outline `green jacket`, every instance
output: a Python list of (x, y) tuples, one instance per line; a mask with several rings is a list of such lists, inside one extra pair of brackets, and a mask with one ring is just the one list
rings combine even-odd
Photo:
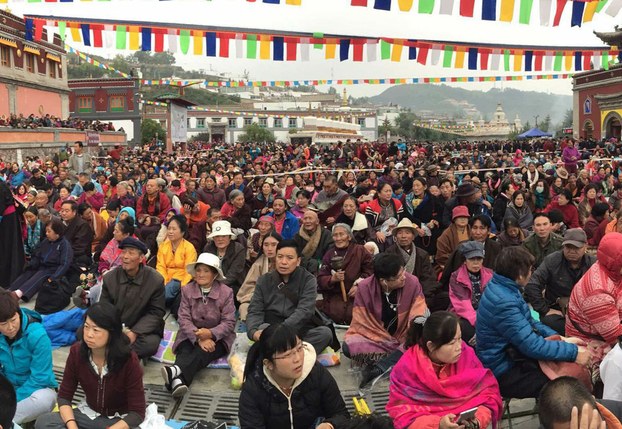
[(534, 267), (537, 268), (541, 264), (545, 257), (557, 251), (562, 249), (563, 237), (555, 233), (551, 233), (549, 241), (545, 246), (541, 246), (535, 233), (527, 238), (523, 243), (523, 246), (535, 257)]

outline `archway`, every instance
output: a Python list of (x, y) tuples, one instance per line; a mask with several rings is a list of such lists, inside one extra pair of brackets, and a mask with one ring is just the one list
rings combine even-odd
[(604, 130), (606, 138), (615, 138), (620, 140), (622, 133), (622, 117), (616, 112), (611, 112), (605, 117), (604, 124)]
[(587, 120), (584, 122), (583, 129), (583, 138), (585, 139), (589, 139), (593, 137), (593, 133), (594, 129), (593, 123), (591, 120)]

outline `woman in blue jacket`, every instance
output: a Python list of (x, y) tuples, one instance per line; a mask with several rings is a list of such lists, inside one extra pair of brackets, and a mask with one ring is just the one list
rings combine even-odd
[(549, 379), (540, 368), (539, 361), (558, 361), (575, 362), (581, 365), (587, 365), (589, 361), (589, 353), (586, 348), (575, 344), (582, 341), (575, 338), (561, 338), (565, 341), (547, 340), (546, 338), (557, 334), (554, 330), (534, 319), (527, 304), (522, 296), (522, 289), (530, 280), (533, 256), (519, 245), (503, 249), (497, 259), (495, 273), (484, 291), (477, 310), (476, 336), (477, 354), (484, 366), (492, 370), (498, 381), (502, 396), (513, 398), (531, 398), (539, 396), (540, 391)]
[(58, 386), (52, 370), (52, 351), (50, 341), (41, 322), (41, 316), (36, 312), (26, 309), (20, 309), (19, 305), (10, 292), (0, 289), (0, 372), (11, 382), (15, 389), (18, 402), (14, 422), (18, 424), (34, 421), (39, 416), (49, 412), (54, 408), (56, 401), (56, 390)]

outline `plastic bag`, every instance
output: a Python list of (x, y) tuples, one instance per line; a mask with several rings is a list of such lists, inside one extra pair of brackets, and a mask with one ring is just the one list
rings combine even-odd
[(172, 429), (170, 426), (166, 425), (164, 416), (158, 414), (157, 406), (154, 402), (147, 407), (144, 421), (138, 426), (142, 429)]
[(231, 369), (230, 373), (231, 375), (231, 386), (235, 389), (241, 389), (244, 378), (243, 375), (247, 356), (252, 342), (247, 337), (246, 333), (238, 333), (229, 353), (228, 362)]

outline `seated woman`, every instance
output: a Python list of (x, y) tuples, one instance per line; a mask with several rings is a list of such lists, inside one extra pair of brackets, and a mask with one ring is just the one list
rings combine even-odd
[(252, 346), (248, 354), (244, 374), (245, 379), (239, 401), (239, 420), (241, 429), (258, 428), (283, 429), (305, 429), (314, 427), (318, 429), (331, 429), (338, 428), (347, 421), (349, 415), (337, 384), (329, 372), (317, 362), (314, 348), (309, 344), (301, 341), (293, 328), (284, 324), (275, 324), (268, 327), (263, 331), (259, 341)]
[(253, 296), (257, 280), (261, 275), (274, 270), (276, 259), (276, 251), (278, 243), (282, 241), (282, 237), (273, 230), (263, 239), (262, 247), (258, 257), (253, 264), (247, 274), (244, 282), (237, 293), (236, 298), (239, 303), (239, 308), (240, 320), (245, 321), (248, 311), (248, 307)]
[(533, 228), (533, 214), (527, 202), (525, 193), (521, 191), (517, 191), (512, 194), (510, 202), (505, 212), (504, 219), (514, 219), (522, 229), (529, 230)]
[(437, 241), (437, 249), (435, 259), (436, 268), (438, 273), (442, 272), (449, 258), (461, 242), (469, 240), (470, 236), (470, 230), (469, 221), (470, 215), (467, 206), (455, 206), (452, 211), (452, 222), (449, 227), (445, 229)]
[(300, 189), (296, 194), (296, 203), (291, 207), (290, 211), (295, 217), (301, 220), (303, 216), (306, 211), (310, 210), (309, 205), (311, 201), (312, 195), (309, 191), (305, 189)]
[(255, 227), (256, 227), (258, 231), (249, 237), (247, 241), (247, 247), (246, 260), (249, 265), (252, 265), (256, 260), (261, 252), (262, 245), (264, 237), (267, 237), (274, 228), (274, 218), (270, 216), (263, 216), (258, 219)]
[(17, 398), (17, 408), (13, 421), (18, 424), (32, 422), (41, 415), (49, 412), (55, 407), (57, 385), (52, 368), (52, 350), (50, 340), (43, 326), (41, 316), (33, 311), (19, 307), (17, 300), (7, 291), (0, 289), (0, 371), (13, 385)]
[(417, 315), (424, 314), (428, 311), (420, 282), (416, 277), (405, 270), (401, 259), (392, 254), (382, 253), (373, 258), (373, 275), (360, 282), (354, 302), (351, 324), (345, 335), (343, 350), (345, 354), (353, 360), (360, 363), (371, 362), (363, 370), (360, 387), (364, 387), (369, 382), (389, 370), (401, 357), (410, 321)]
[[(75, 429), (82, 428), (91, 429), (102, 428), (125, 429), (138, 427), (145, 417), (146, 402), (142, 378), (143, 372), (137, 355), (131, 350), (128, 337), (124, 334), (120, 313), (114, 305), (106, 302), (100, 302), (89, 308), (85, 314), (84, 326), (80, 329), (82, 339), (71, 346), (64, 370), (63, 378), (58, 394), (58, 403), (59, 411), (41, 416), (36, 422), (35, 429)], [(86, 399), (75, 408), (71, 407), (78, 385), (83, 389)]]
[(165, 285), (165, 298), (167, 306), (171, 306), (177, 300), (182, 286), (184, 286), (193, 279), (186, 269), (187, 265), (196, 261), (197, 255), (195, 248), (190, 242), (183, 238), (188, 229), (188, 225), (185, 216), (181, 215), (175, 215), (169, 220), (168, 229), (167, 240), (160, 245), (157, 256), (157, 271), (163, 276)]
[[(372, 258), (368, 251), (361, 245), (354, 243), (352, 232), (349, 226), (345, 224), (335, 224), (332, 229), (334, 246), (328, 249), (322, 260), (322, 265), (318, 274), (318, 292), (322, 294), (322, 300), (317, 301), (317, 307), (338, 324), (350, 324), (352, 317), (352, 307), (359, 283), (373, 273)], [(341, 284), (345, 287), (347, 295), (344, 302)], [(340, 258), (339, 265), (335, 258)]]
[[(439, 310), (427, 318), (420, 316), (414, 319), (411, 325), (406, 346), (407, 350), (392, 371), (389, 398), (386, 408), (397, 429), (434, 428), (487, 428), (492, 422), (493, 426), (500, 420), (502, 412), (502, 400), (497, 382), (490, 370), (484, 368), (471, 348), (461, 340), (460, 324), (456, 314)], [(476, 407), (474, 421), (456, 423), (458, 414)]]
[(22, 274), (14, 280), (9, 288), (17, 298), (27, 302), (38, 293), (39, 290), (47, 284), (52, 282), (56, 282), (63, 278), (71, 266), (73, 261), (73, 251), (71, 245), (63, 236), (65, 228), (60, 220), (52, 220), (45, 225), (46, 237), (41, 243), (38, 249), (26, 266), (26, 268)]
[(393, 193), (392, 185), (387, 182), (380, 182), (377, 188), (376, 198), (368, 203), (365, 210), (365, 215), (374, 233), (374, 238), (380, 249), (382, 250), (394, 243), (389, 239), (392, 221), (395, 225), (401, 220), (404, 215), (402, 204), (398, 199), (392, 197)]
[(337, 218), (335, 222), (338, 223), (344, 223), (351, 227), (355, 243), (363, 245), (368, 242), (374, 240), (375, 236), (371, 227), (370, 227), (366, 216), (359, 212), (359, 204), (356, 198), (350, 196), (344, 200), (342, 207), (342, 213)]
[(422, 228), (424, 235), (417, 235), (415, 239), (415, 245), (420, 248), (431, 254), (436, 254), (436, 243), (442, 232), (441, 226), (444, 208), (443, 203), (441, 199), (432, 195), (429, 191), (426, 179), (422, 177), (415, 177), (412, 183), (412, 191), (405, 196), (405, 204), (407, 217)]
[(529, 234), (529, 232), (521, 228), (517, 220), (511, 217), (506, 217), (503, 221), (503, 231), (497, 236), (497, 240), (503, 247), (516, 246), (520, 246), (525, 240)]
[(76, 198), (71, 195), (71, 191), (68, 186), (64, 185), (61, 185), (58, 189), (59, 195), (59, 199), (55, 202), (53, 207), (56, 212), (60, 212), (60, 210), (62, 203), (68, 200), (76, 200), (74, 199)]
[(591, 213), (592, 209), (596, 203), (607, 203), (607, 200), (603, 197), (602, 193), (602, 189), (599, 185), (592, 183), (583, 188), (583, 196), (577, 207), (578, 208), (579, 220), (581, 225), (585, 225)]
[(222, 206), (221, 211), (222, 219), (227, 221), (231, 224), (231, 228), (235, 229), (237, 235), (244, 233), (246, 235), (252, 226), (251, 221), (251, 211), (249, 206), (245, 204), (245, 198), (243, 192), (235, 189), (230, 192), (228, 201)]
[(38, 217), (38, 209), (35, 205), (28, 207), (24, 213), (24, 215), (26, 222), (26, 236), (24, 240), (24, 252), (27, 259), (30, 259), (35, 252), (41, 242), (45, 237), (45, 227)]
[(483, 266), (483, 262), (485, 253), (483, 244), (475, 241), (469, 241), (461, 244), (458, 249), (464, 257), (465, 261), (462, 266), (451, 275), (449, 282), (449, 291), (450, 305), (448, 310), (455, 313), (459, 318), (463, 341), (471, 342), (475, 335), (476, 317), (476, 313), (483, 291), (493, 275), (493, 271)]
[(116, 222), (113, 232), (113, 239), (107, 244), (100, 257), (98, 268), (99, 273), (102, 275), (121, 264), (121, 258), (122, 250), (118, 247), (120, 242), (124, 240), (125, 238), (133, 236), (135, 229), (132, 219), (126, 219)]
[(622, 311), (621, 307), (622, 299), (622, 233), (614, 232), (603, 236), (597, 251), (597, 260), (573, 288), (571, 294), (567, 312), (565, 328), (567, 335), (578, 337), (590, 345), (589, 349), (592, 353), (592, 363), (598, 365), (608, 351), (616, 344), (618, 337), (622, 336)]
[(547, 207), (545, 211), (546, 213), (556, 210), (561, 212), (563, 216), (563, 221), (568, 229), (576, 228), (580, 228), (579, 216), (578, 211), (572, 200), (572, 195), (569, 190), (564, 189), (560, 193)]
[(159, 228), (157, 235), (156, 241), (159, 247), (167, 238), (168, 232), (168, 225), (173, 216), (177, 215), (181, 215), (181, 211), (176, 208), (170, 208), (165, 214), (164, 219)]
[(231, 225), (228, 221), (215, 221), (212, 226), (212, 232), (208, 237), (208, 242), (203, 251), (218, 256), (221, 261), (221, 268), (225, 277), (222, 282), (233, 289), (234, 296), (236, 295), (246, 276), (246, 267), (245, 262), (246, 248), (240, 242), (235, 241), (236, 235), (232, 232)]
[(476, 335), (477, 339), (477, 353), (484, 366), (492, 370), (499, 383), (500, 390), (503, 397), (518, 398), (533, 398), (538, 396), (542, 388), (549, 380), (539, 365), (540, 361), (575, 362), (583, 366), (587, 365), (590, 357), (586, 347), (575, 345), (582, 341), (576, 338), (565, 338), (563, 342), (546, 338), (557, 334), (553, 329), (533, 319), (529, 307), (523, 298), (522, 291), (529, 281), (534, 260), (533, 256), (521, 246), (503, 248), (497, 259), (495, 273), (483, 293), (477, 311)]
[(224, 278), (217, 255), (202, 253), (196, 263), (188, 264), (187, 271), (194, 279), (181, 290), (181, 302), (178, 313), (179, 331), (172, 349), (176, 355), (175, 365), (162, 367), (162, 374), (166, 386), (172, 393), (172, 397), (181, 397), (185, 394), (198, 371), (229, 352), (235, 338), (235, 308), (232, 290), (221, 282)]

